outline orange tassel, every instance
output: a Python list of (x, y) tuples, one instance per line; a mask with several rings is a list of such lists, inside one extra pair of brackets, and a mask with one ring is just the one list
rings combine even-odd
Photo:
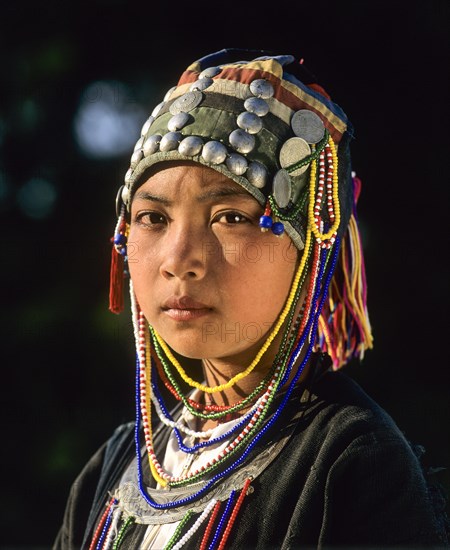
[(109, 310), (117, 315), (122, 312), (124, 308), (124, 297), (123, 293), (124, 281), (124, 256), (117, 252), (115, 245), (113, 243), (112, 250), (110, 276), (109, 306)]

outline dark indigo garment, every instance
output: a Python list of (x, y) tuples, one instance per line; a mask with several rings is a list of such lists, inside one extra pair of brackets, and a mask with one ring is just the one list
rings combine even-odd
[[(448, 547), (447, 519), (442, 502), (436, 502), (415, 453), (393, 420), (346, 375), (341, 373), (327, 373), (312, 385), (310, 401), (306, 405), (297, 397), (292, 399), (278, 426), (287, 424), (299, 407), (304, 407), (303, 413), (296, 421), (295, 429), (281, 452), (252, 483), (254, 490), (245, 500), (227, 543), (227, 548), (237, 550), (250, 549), (339, 548), (429, 547), (440, 548)], [(133, 426), (129, 424), (120, 427), (108, 442), (94, 456), (74, 483), (69, 499), (62, 527), (53, 550), (88, 548), (95, 524), (108, 498), (107, 492), (113, 490), (134, 453)], [(125, 537), (122, 548), (137, 550), (147, 527), (136, 525)], [(198, 548), (203, 533), (201, 529), (183, 548)], [(166, 441), (163, 435), (167, 430), (162, 430), (158, 438), (160, 450)], [(277, 428), (271, 436), (272, 441), (281, 435)]]

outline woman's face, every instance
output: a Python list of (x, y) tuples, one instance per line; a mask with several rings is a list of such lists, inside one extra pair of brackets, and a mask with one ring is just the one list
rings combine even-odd
[(165, 163), (138, 188), (132, 200), (129, 242), (129, 269), (138, 303), (146, 318), (171, 348), (185, 357), (207, 359), (235, 356), (261, 346), (284, 306), (296, 267), (297, 251), (288, 236), (277, 237), (271, 232), (260, 232), (259, 219), (263, 210), (257, 201), (239, 185), (213, 169), (197, 164), (187, 163)]

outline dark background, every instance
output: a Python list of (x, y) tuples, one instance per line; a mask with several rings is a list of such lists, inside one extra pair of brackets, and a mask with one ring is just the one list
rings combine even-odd
[[(0, 104), (0, 170), (2, 338), (2, 484), (0, 545), (48, 548), (57, 532), (70, 484), (88, 458), (119, 423), (133, 418), (134, 353), (129, 313), (116, 317), (107, 311), (110, 238), (115, 223), (114, 200), (141, 124), (184, 68), (194, 59), (225, 47), (261, 48), (300, 56), (354, 123), (353, 164), (364, 185), (359, 207), (369, 285), (368, 300), (376, 345), (361, 365), (352, 364), (348, 370), (395, 419), (408, 438), (425, 446), (427, 465), (450, 467), (448, 359), (448, 146), (449, 2), (445, 0), (391, 1), (254, 2), (133, 2), (97, 0), (84, 3), (53, 0), (41, 3), (2, 4), (0, 19), (1, 69)], [(121, 118), (110, 132), (126, 135), (126, 152), (97, 155), (84, 151), (73, 128), (83, 106), (100, 106), (112, 89), (112, 109), (132, 117), (132, 131)], [(449, 471), (438, 474), (439, 481), (450, 490)]]

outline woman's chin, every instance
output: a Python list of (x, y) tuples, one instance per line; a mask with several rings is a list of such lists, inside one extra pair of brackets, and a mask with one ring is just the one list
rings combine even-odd
[(215, 357), (220, 351), (218, 346), (211, 345), (196, 339), (190, 338), (189, 339), (183, 338), (174, 338), (172, 337), (167, 340), (163, 338), (165, 341), (174, 352), (186, 358), (200, 360)]

